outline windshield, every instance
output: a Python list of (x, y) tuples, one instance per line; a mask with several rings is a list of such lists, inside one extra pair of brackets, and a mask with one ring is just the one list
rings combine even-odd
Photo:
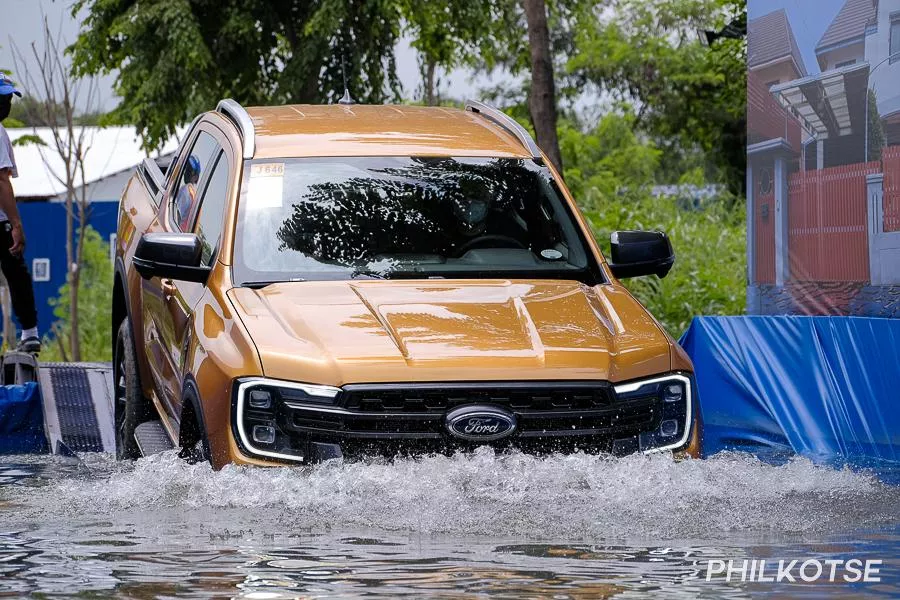
[(565, 278), (594, 282), (597, 271), (584, 241), (547, 168), (528, 160), (499, 158), (333, 157), (247, 161), (241, 192), (234, 261), (234, 280), (240, 285), (271, 281), (367, 278), (414, 278), (445, 277), (468, 278), (508, 277)]

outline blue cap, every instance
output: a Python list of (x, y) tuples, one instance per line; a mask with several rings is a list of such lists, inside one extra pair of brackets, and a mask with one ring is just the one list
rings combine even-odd
[(4, 74), (0, 74), (0, 96), (5, 95), (9, 95), (14, 94), (20, 97), (22, 96), (21, 92), (14, 86), (13, 81), (9, 77)]

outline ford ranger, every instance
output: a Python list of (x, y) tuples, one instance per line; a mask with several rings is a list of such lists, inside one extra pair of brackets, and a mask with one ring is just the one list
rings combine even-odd
[(562, 180), (526, 130), (501, 111), (474, 101), (463, 108), (357, 105), (245, 107), (224, 99), (216, 109), (196, 117), (166, 168), (149, 159), (140, 166), (121, 197), (115, 256), (113, 324), (117, 454), (128, 459), (158, 448), (175, 447), (189, 460), (260, 465), (292, 464), (370, 453), (450, 452), (484, 445), (538, 452), (582, 450), (615, 453), (674, 451), (696, 455), (699, 446), (696, 390), (690, 360), (618, 279), (667, 273), (675, 261), (671, 245), (663, 232), (613, 232), (608, 262)]

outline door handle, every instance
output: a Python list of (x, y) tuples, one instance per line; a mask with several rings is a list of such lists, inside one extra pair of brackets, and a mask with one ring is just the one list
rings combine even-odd
[(169, 279), (163, 279), (161, 282), (161, 289), (163, 293), (164, 299), (167, 301), (171, 299), (176, 293), (177, 289), (173, 281)]

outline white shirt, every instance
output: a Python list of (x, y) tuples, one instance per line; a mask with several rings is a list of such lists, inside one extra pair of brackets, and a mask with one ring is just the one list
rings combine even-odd
[[(16, 178), (18, 174), (12, 145), (8, 133), (1, 123), (0, 125), (0, 170), (8, 168), (11, 169), (11, 177)], [(0, 208), (0, 221), (7, 221), (7, 216), (4, 211)]]

